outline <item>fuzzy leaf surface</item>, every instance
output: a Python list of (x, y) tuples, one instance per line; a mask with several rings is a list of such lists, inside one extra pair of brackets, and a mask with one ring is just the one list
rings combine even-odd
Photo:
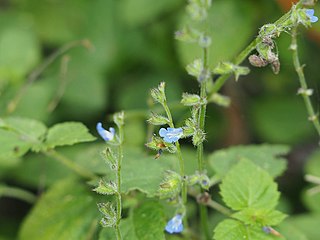
[(275, 177), (282, 174), (286, 168), (287, 163), (285, 159), (278, 156), (287, 154), (289, 151), (289, 147), (285, 145), (271, 145), (263, 144), (265, 145), (260, 145), (238, 146), (232, 147), (225, 149), (219, 150), (213, 153), (209, 157), (209, 164), (213, 169), (221, 178), (225, 176), (230, 169), (242, 159), (248, 159), (268, 172), (271, 176)]
[(272, 209), (277, 205), (280, 194), (277, 190), (277, 185), (269, 174), (261, 168), (256, 165), (250, 161), (243, 159), (230, 170), (225, 177), (222, 182), (220, 186), (221, 194), (224, 201), (228, 206), (234, 210), (241, 210), (246, 208), (267, 209), (265, 210)]
[(85, 142), (87, 142), (95, 140), (95, 136), (94, 138), (88, 131), (87, 127), (81, 123), (77, 122), (67, 122), (63, 123), (57, 124), (50, 128), (47, 135), (46, 146), (49, 148), (53, 148), (58, 146), (71, 145), (78, 143)]

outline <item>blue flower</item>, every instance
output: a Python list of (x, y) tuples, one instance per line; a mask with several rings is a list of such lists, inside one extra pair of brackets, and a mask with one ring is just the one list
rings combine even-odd
[(182, 217), (183, 219), (182, 215), (178, 214), (175, 216), (170, 220), (168, 222), (165, 228), (166, 231), (171, 234), (175, 233), (179, 233), (183, 231)]
[(159, 134), (162, 138), (163, 136), (164, 141), (168, 143), (173, 143), (177, 141), (182, 137), (183, 133), (183, 129), (181, 128), (170, 128), (164, 129), (166, 128), (162, 128), (159, 130)]
[(305, 9), (305, 12), (306, 14), (309, 18), (311, 23), (314, 23), (318, 21), (318, 17), (314, 16), (314, 9)]
[(96, 128), (100, 136), (106, 141), (108, 141), (113, 140), (115, 133), (115, 129), (111, 127), (110, 126), (109, 131), (105, 130), (102, 126), (102, 124), (100, 121), (98, 124), (97, 122)]

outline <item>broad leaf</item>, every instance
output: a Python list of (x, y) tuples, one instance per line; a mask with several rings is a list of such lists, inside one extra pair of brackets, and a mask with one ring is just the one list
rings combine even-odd
[[(132, 211), (130, 216), (126, 219), (121, 220), (120, 227), (122, 238), (124, 240), (144, 240), (155, 239), (160, 240), (165, 239), (164, 232), (165, 223), (164, 219), (163, 208), (159, 203), (154, 201), (150, 201), (142, 204), (142, 205)], [(111, 239), (116, 239), (114, 230), (109, 228), (104, 228), (100, 233), (99, 238), (100, 240)]]
[(68, 179), (55, 183), (41, 198), (32, 210), (23, 223), (19, 235), (19, 240), (26, 240), (32, 239), (37, 240), (49, 240), (53, 239), (57, 240), (74, 239), (92, 239), (95, 229), (98, 225), (99, 215), (96, 204), (98, 199), (94, 198), (98, 195), (94, 193), (93, 194), (90, 188), (76, 180)]
[(154, 196), (157, 192), (160, 184), (163, 178), (163, 174), (165, 170), (169, 169), (174, 163), (172, 162), (176, 159), (161, 159), (155, 160), (153, 155), (146, 155), (146, 153), (138, 150), (129, 148), (124, 151), (124, 156), (122, 170), (122, 190), (125, 194), (133, 190), (138, 190), (145, 193), (149, 196)]
[(48, 148), (53, 148), (57, 146), (72, 145), (76, 143), (93, 141), (95, 138), (88, 131), (87, 127), (81, 123), (75, 122), (67, 122), (65, 123), (57, 124), (50, 128), (48, 132), (46, 141), (45, 143)]
[(228, 206), (234, 210), (241, 210), (247, 208), (266, 209), (273, 209), (277, 205), (280, 194), (277, 190), (277, 185), (269, 174), (261, 168), (256, 165), (250, 161), (243, 159), (229, 171), (223, 180), (220, 186), (222, 196), (224, 201)]
[(244, 224), (239, 221), (230, 219), (227, 219), (218, 224), (219, 225), (215, 228), (214, 233), (213, 239), (218, 240), (237, 240), (241, 239), (250, 240), (267, 240), (278, 239), (278, 238), (264, 232), (261, 227), (253, 226), (248, 226)]
[(26, 118), (17, 118), (12, 117), (8, 118), (0, 119), (0, 143), (1, 141), (0, 150), (0, 158), (12, 159), (23, 155), (31, 148), (33, 148), (41, 144), (42, 139), (46, 133), (46, 129), (45, 125), (38, 121)]
[(164, 239), (164, 232), (165, 222), (163, 208), (161, 204), (155, 201), (151, 201), (145, 203), (133, 210), (133, 222), (136, 236), (138, 240), (160, 239), (158, 240)]
[(286, 215), (276, 210), (273, 210), (257, 209), (248, 208), (243, 210), (232, 215), (232, 217), (237, 219), (248, 225), (269, 226), (273, 226), (277, 225), (281, 222), (282, 222)]
[(230, 169), (242, 159), (247, 159), (251, 161), (259, 166), (265, 170), (274, 177), (281, 175), (286, 168), (286, 160), (278, 156), (287, 154), (289, 151), (289, 147), (284, 145), (269, 145), (265, 144), (263, 145), (259, 145), (239, 146), (231, 147), (227, 149), (218, 150), (209, 156), (209, 163), (213, 170), (217, 173), (220, 178), (224, 177)]

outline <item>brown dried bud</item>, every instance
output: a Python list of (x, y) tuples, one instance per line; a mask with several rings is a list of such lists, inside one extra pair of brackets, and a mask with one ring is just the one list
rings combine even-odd
[(268, 63), (268, 61), (261, 57), (257, 55), (253, 54), (254, 55), (250, 55), (248, 59), (249, 59), (250, 64), (256, 67), (265, 67)]
[(275, 73), (273, 74), (278, 74), (280, 70), (280, 61), (278, 60), (274, 61), (271, 63), (272, 71)]

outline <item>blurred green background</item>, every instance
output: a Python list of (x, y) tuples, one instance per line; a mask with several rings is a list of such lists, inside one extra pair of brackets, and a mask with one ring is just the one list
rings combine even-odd
[[(179, 42), (174, 39), (174, 32), (186, 24), (185, 0), (163, 0), (159, 1), (143, 0), (0, 0), (0, 116), (19, 116), (32, 118), (42, 121), (49, 126), (57, 122), (70, 121), (81, 121), (95, 133), (94, 127), (97, 121), (108, 121), (113, 111), (126, 110), (126, 140), (128, 145), (143, 146), (146, 141), (147, 126), (146, 121), (151, 105), (148, 91), (164, 80), (167, 85), (167, 97), (172, 106), (175, 120), (179, 124), (189, 113), (189, 109), (176, 106), (183, 92), (198, 93), (197, 82), (184, 71), (186, 65), (196, 58), (201, 57), (201, 51), (197, 46)], [(212, 104), (208, 107), (206, 127), (207, 133), (206, 151), (237, 144), (260, 143), (262, 142), (288, 144), (293, 147), (293, 152), (289, 157), (289, 169), (286, 177), (281, 180), (285, 192), (294, 198), (297, 194), (294, 189), (301, 183), (303, 161), (317, 145), (319, 140), (313, 127), (307, 119), (307, 114), (301, 97), (296, 94), (299, 87), (297, 76), (293, 68), (290, 49), (290, 35), (284, 33), (277, 41), (282, 69), (278, 75), (274, 75), (269, 67), (262, 69), (251, 68), (251, 74), (241, 78), (237, 83), (231, 78), (221, 92), (230, 97), (233, 104), (227, 109)], [(257, 35), (259, 26), (275, 21), (285, 12), (284, 1), (256, 0), (214, 0), (209, 23), (212, 37), (212, 45), (210, 49), (210, 66), (214, 67), (220, 61), (230, 61)], [(312, 98), (317, 111), (319, 104), (320, 24), (318, 21), (310, 30), (300, 29), (299, 46), (302, 62), (306, 64), (306, 76), (310, 87), (316, 90)], [(5, 198), (0, 201), (0, 227), (5, 222), (7, 227), (0, 228), (0, 239), (10, 239), (15, 233), (30, 205)], [(33, 191), (37, 191), (36, 184), (30, 184), (25, 179), (27, 172), (21, 173), (26, 164), (21, 161), (0, 164), (0, 181), (29, 188)], [(60, 49), (71, 45), (70, 50), (66, 51), (53, 61), (31, 84), (27, 84), (36, 70)], [(13, 109), (10, 104), (18, 95), (19, 99)], [(304, 210), (297, 206), (297, 211)], [(250, 66), (247, 61), (243, 64)]]

